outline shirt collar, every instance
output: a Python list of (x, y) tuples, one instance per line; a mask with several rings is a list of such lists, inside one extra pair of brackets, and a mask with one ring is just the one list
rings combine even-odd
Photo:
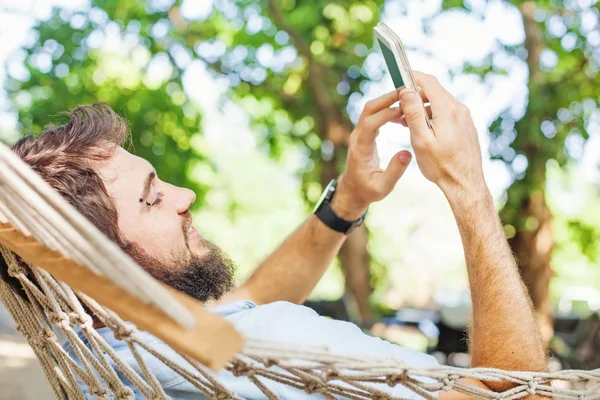
[(256, 304), (250, 301), (243, 300), (236, 301), (212, 307), (208, 307), (207, 310), (225, 317), (236, 313), (242, 311), (249, 309), (255, 308)]

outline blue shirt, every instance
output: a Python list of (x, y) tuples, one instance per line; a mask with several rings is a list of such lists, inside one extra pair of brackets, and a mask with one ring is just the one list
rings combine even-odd
[[(208, 309), (219, 314), (235, 326), (241, 333), (247, 337), (305, 346), (326, 347), (333, 353), (347, 355), (363, 355), (371, 357), (385, 358), (394, 357), (414, 367), (427, 367), (437, 365), (436, 360), (432, 356), (410, 350), (377, 338), (366, 335), (354, 324), (321, 317), (311, 309), (287, 302), (276, 302), (260, 306), (248, 301), (238, 301)], [(196, 388), (149, 353), (138, 347), (144, 360), (167, 394), (176, 400), (197, 399), (205, 398)], [(215, 374), (219, 381), (230, 390), (247, 399), (262, 399), (267, 398), (256, 386), (245, 377), (236, 377), (228, 371), (223, 370)], [(134, 369), (138, 374), (143, 375), (133, 355), (125, 342), (116, 340), (111, 330), (105, 327), (97, 330), (122, 360)], [(315, 394), (309, 395), (303, 391), (265, 379), (260, 380), (282, 399), (323, 399), (321, 395)], [(147, 332), (138, 331), (139, 338), (172, 360), (193, 370), (186, 361), (167, 345)], [(378, 388), (396, 396), (407, 398), (422, 398), (405, 387), (398, 385), (393, 388), (383, 384), (376, 384)], [(115, 367), (121, 380), (135, 391), (136, 399), (144, 399), (143, 395), (132, 386), (129, 380)], [(77, 356), (67, 341), (63, 346), (70, 356), (79, 363)], [(94, 398), (87, 393), (85, 384), (79, 383), (87, 398)], [(84, 335), (79, 331), (78, 336), (90, 347)], [(107, 357), (112, 366), (116, 367), (111, 359)]]

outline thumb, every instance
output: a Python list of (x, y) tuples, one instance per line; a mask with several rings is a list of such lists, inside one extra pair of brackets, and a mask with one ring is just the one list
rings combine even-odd
[(386, 169), (382, 175), (383, 180), (386, 187), (391, 191), (398, 181), (402, 176), (410, 163), (412, 156), (410, 152), (403, 150), (396, 154), (391, 160), (389, 164)]
[(420, 136), (423, 135), (431, 135), (431, 132), (426, 122), (426, 112), (420, 96), (412, 89), (408, 88), (401, 91), (399, 95), (400, 99), (400, 106), (402, 110), (408, 126), (412, 134)]

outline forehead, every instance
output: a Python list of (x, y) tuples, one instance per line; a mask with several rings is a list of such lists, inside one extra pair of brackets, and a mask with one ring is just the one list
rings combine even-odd
[(114, 156), (98, 165), (98, 170), (108, 189), (115, 189), (124, 187), (139, 190), (143, 184), (143, 180), (148, 174), (154, 170), (151, 164), (143, 158), (133, 155), (124, 149), (119, 147)]

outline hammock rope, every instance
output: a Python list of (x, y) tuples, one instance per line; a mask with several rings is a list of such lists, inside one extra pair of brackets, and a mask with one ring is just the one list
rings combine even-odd
[[(129, 293), (158, 308), (172, 321), (183, 322), (190, 314), (188, 307), (152, 278), (78, 213), (5, 146), (0, 144), (0, 255), (7, 265), (7, 276), (0, 278), (0, 298), (39, 360), (57, 399), (87, 399), (81, 385), (86, 386), (88, 395), (97, 399), (134, 399), (137, 391), (145, 398), (153, 400), (170, 398), (146, 362), (149, 354), (211, 399), (242, 399), (221, 383), (212, 370), (186, 351), (165, 354), (141, 339), (136, 326), (90, 296), (60, 280), (36, 264), (76, 262), (95, 274), (104, 276)], [(324, 348), (309, 348), (245, 337), (244, 347), (225, 363), (226, 370), (238, 377), (246, 377), (269, 399), (278, 399), (273, 383), (289, 386), (310, 394), (319, 394), (326, 399), (348, 398), (353, 400), (397, 398), (383, 388), (401, 385), (423, 398), (435, 400), (438, 391), (457, 391), (478, 399), (513, 400), (536, 394), (565, 400), (600, 399), (600, 369), (589, 371), (568, 370), (552, 373), (509, 371), (485, 368), (468, 369), (445, 366), (414, 368), (395, 358), (374, 358), (335, 354)], [(93, 326), (93, 321), (87, 309), (114, 334), (116, 339), (125, 342), (139, 368), (135, 369), (121, 358)], [(514, 382), (513, 389), (498, 393), (465, 383), (463, 377), (483, 381)], [(72, 358), (59, 342), (55, 329), (63, 333), (77, 359)], [(28, 261), (42, 248), (55, 252), (47, 252), (34, 264)], [(213, 338), (212, 348), (220, 348), (222, 340)], [(159, 336), (162, 332), (149, 327), (148, 331)], [(185, 363), (173, 358), (174, 354), (182, 357)]]

